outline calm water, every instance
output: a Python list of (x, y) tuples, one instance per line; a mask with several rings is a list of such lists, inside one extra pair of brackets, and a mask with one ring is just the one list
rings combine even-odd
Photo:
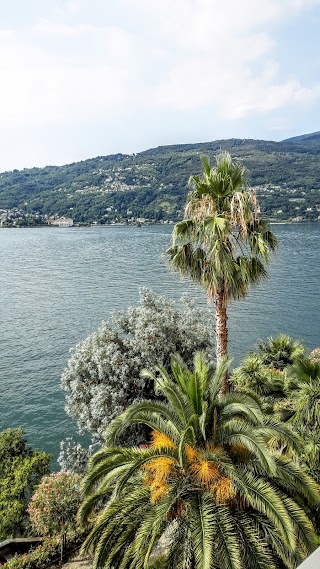
[[(144, 285), (177, 300), (186, 290), (195, 295), (199, 302), (206, 305), (205, 294), (167, 270), (161, 256), (168, 245), (172, 226), (150, 226), (140, 228), (128, 227), (102, 227), (63, 229), (0, 229), (0, 236), (0, 387), (1, 399), (0, 430), (7, 427), (23, 425), (27, 430), (30, 443), (57, 456), (59, 440), (75, 433), (75, 424), (64, 414), (64, 396), (59, 387), (60, 376), (68, 358), (69, 348), (97, 328), (102, 319), (108, 319), (112, 310), (137, 303), (139, 286)], [(320, 326), (319, 322), (320, 274), (319, 251), (320, 223), (299, 225), (282, 225), (273, 227), (279, 239), (280, 250), (270, 269), (270, 279), (249, 294), (247, 300), (233, 305), (229, 311), (230, 351), (237, 360), (257, 343), (258, 339), (284, 331), (303, 340), (310, 349), (320, 345)]]

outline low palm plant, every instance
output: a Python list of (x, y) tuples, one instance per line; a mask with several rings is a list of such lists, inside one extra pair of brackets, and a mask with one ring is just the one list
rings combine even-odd
[[(94, 566), (118, 569), (161, 567), (165, 569), (272, 569), (278, 567), (294, 568), (313, 550), (315, 537), (313, 527), (302, 504), (319, 502), (319, 488), (302, 467), (286, 458), (272, 453), (267, 443), (276, 437), (298, 452), (300, 441), (289, 428), (264, 415), (257, 398), (239, 392), (221, 393), (228, 362), (224, 358), (216, 370), (206, 363), (204, 355), (198, 353), (195, 357), (193, 374), (178, 356), (172, 358), (172, 379), (162, 367), (158, 369), (158, 376), (154, 377), (148, 372), (143, 373), (155, 381), (158, 390), (166, 398), (166, 402), (144, 401), (133, 404), (111, 423), (106, 434), (108, 445), (91, 459), (89, 471), (84, 483), (84, 500), (79, 515), (83, 524), (96, 516), (93, 529), (84, 543), (83, 550), (94, 552)], [(125, 448), (115, 446), (117, 438), (134, 424), (145, 424), (151, 429), (150, 441), (146, 448)]]
[(300, 432), (306, 443), (304, 447), (304, 456), (309, 467), (313, 470), (316, 477), (320, 480), (320, 375), (320, 362), (311, 356), (310, 358), (306, 356), (299, 358), (290, 370), (287, 385), (288, 400), (289, 400), (293, 415), (291, 421), (298, 432)]
[(304, 355), (305, 350), (302, 344), (298, 341), (285, 334), (280, 334), (274, 338), (270, 337), (265, 341), (261, 341), (259, 344), (259, 348), (262, 360), (265, 365), (271, 366), (282, 371), (286, 367), (292, 365), (296, 360)]
[(265, 398), (271, 402), (285, 397), (285, 382), (286, 374), (281, 370), (267, 366), (263, 362), (261, 356), (255, 353), (249, 353), (234, 371), (231, 377), (232, 383), (236, 386), (238, 390), (245, 391), (251, 391), (261, 397)]

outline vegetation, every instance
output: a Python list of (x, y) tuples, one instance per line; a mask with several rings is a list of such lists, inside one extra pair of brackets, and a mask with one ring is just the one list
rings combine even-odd
[(28, 510), (32, 527), (36, 534), (42, 536), (60, 537), (64, 535), (71, 537), (76, 534), (76, 514), (81, 502), (80, 491), (80, 476), (75, 474), (70, 474), (63, 471), (43, 477), (35, 493), (32, 497)]
[(318, 219), (320, 199), (320, 167), (319, 163), (320, 135), (316, 132), (313, 137), (279, 142), (235, 139), (223, 140), (200, 144), (165, 146), (145, 151), (135, 155), (122, 155), (100, 156), (89, 160), (58, 167), (53, 166), (12, 171), (0, 174), (0, 209), (17, 208), (21, 211), (21, 219), (31, 220), (31, 214), (48, 215), (69, 215), (77, 222), (92, 222), (107, 223), (143, 217), (156, 221), (181, 219), (187, 192), (187, 183), (190, 175), (198, 171), (198, 154), (207, 154), (211, 160), (219, 150), (228, 150), (250, 171), (250, 183), (256, 189), (261, 207), (261, 214), (279, 221), (299, 217), (308, 220)]
[[(258, 399), (241, 392), (222, 394), (221, 389), (228, 362), (224, 358), (215, 372), (207, 363), (203, 354), (195, 355), (193, 374), (178, 356), (172, 358), (172, 379), (162, 367), (157, 378), (147, 371), (142, 375), (155, 381), (157, 389), (166, 398), (165, 402), (144, 401), (133, 404), (110, 424), (107, 433), (108, 446), (91, 459), (89, 472), (84, 483), (85, 500), (79, 513), (83, 524), (99, 510), (94, 528), (85, 541), (83, 550), (94, 552), (94, 567), (134, 568), (160, 567), (164, 569), (250, 569), (284, 567), (293, 568), (315, 548), (315, 533), (306, 511), (307, 505), (319, 504), (319, 487), (308, 475), (304, 466), (272, 450), (271, 441), (276, 440), (296, 453), (301, 451), (300, 440), (289, 427), (264, 414)], [(114, 446), (117, 439), (132, 423), (145, 424), (152, 430), (148, 448), (126, 448)]]
[(26, 432), (21, 428), (8, 429), (0, 433), (0, 540), (26, 535), (30, 528), (27, 514), (26, 512), (27, 506), (36, 486), (44, 475), (49, 472), (50, 455), (33, 449), (28, 445), (24, 436)]
[(259, 207), (255, 195), (246, 188), (245, 169), (240, 164), (234, 163), (228, 153), (222, 153), (217, 156), (215, 169), (211, 167), (207, 157), (202, 157), (203, 173), (201, 177), (191, 176), (189, 183), (191, 189), (185, 211), (185, 219), (176, 225), (173, 234), (171, 247), (167, 252), (170, 257), (171, 266), (183, 275), (187, 275), (194, 281), (204, 286), (209, 298), (214, 298), (216, 319), (216, 356), (218, 361), (228, 353), (227, 306), (232, 298), (237, 300), (246, 296), (249, 286), (257, 283), (267, 275), (265, 266), (269, 260), (270, 252), (275, 250), (277, 242), (266, 221), (259, 219)]
[[(299, 456), (307, 465), (309, 471), (316, 480), (320, 481), (320, 372), (319, 349), (315, 349), (309, 356), (301, 343), (285, 335), (280, 335), (259, 344), (260, 352), (249, 354), (233, 373), (231, 380), (236, 389), (240, 389), (250, 394), (261, 396), (266, 412), (274, 414), (284, 422), (290, 424), (304, 441), (303, 451)], [(320, 517), (317, 513), (317, 524), (320, 530)]]
[[(289, 377), (287, 389), (288, 402), (293, 414), (291, 421), (295, 429), (302, 436), (306, 443), (304, 447), (303, 457), (314, 477), (320, 482), (320, 361), (314, 361), (311, 353), (311, 357), (306, 356), (298, 358), (289, 372)], [(320, 518), (319, 516), (318, 525), (320, 532)]]
[[(283, 334), (259, 343), (257, 352), (249, 354), (229, 378), (227, 350), (227, 306), (230, 300), (245, 297), (249, 286), (266, 276), (266, 266), (277, 241), (262, 218), (256, 197), (248, 188), (244, 165), (256, 165), (253, 176), (263, 211), (281, 219), (303, 213), (304, 219), (317, 219), (320, 208), (320, 184), (313, 177), (314, 158), (320, 151), (320, 133), (276, 144), (259, 141), (225, 141), (237, 154), (236, 164), (226, 152), (218, 154), (215, 169), (206, 158), (202, 159), (203, 173), (190, 178), (190, 190), (184, 220), (176, 225), (169, 254), (173, 266), (205, 287), (216, 308), (217, 365), (211, 363), (213, 326), (209, 313), (198, 310), (190, 299), (184, 298), (182, 308), (146, 289), (141, 289), (139, 305), (113, 315), (112, 323), (106, 323), (73, 350), (62, 378), (69, 413), (77, 422), (80, 433), (90, 433), (93, 443), (87, 451), (70, 438), (63, 442), (59, 462), (68, 472), (48, 475), (50, 457), (27, 446), (23, 429), (10, 429), (0, 434), (0, 538), (23, 535), (30, 530), (47, 537), (36, 550), (6, 562), (6, 569), (36, 569), (62, 555), (67, 542), (84, 538), (79, 529), (80, 522), (88, 533), (81, 550), (94, 554), (94, 568), (130, 569), (295, 569), (320, 540), (320, 348), (308, 355), (301, 343)], [(199, 149), (213, 155), (222, 143), (158, 148), (135, 156), (116, 155), (58, 168), (52, 167), (4, 173), (0, 178), (0, 222), (5, 225), (42, 225), (49, 215), (69, 215), (79, 222), (137, 222), (138, 215), (152, 220), (181, 219), (187, 176), (194, 170), (195, 156)], [(95, 445), (107, 445), (88, 461)], [(82, 502), (80, 491), (81, 474), (85, 471)]]
[[(182, 300), (182, 306), (180, 311), (173, 302), (142, 287), (140, 291), (140, 301), (136, 307), (114, 313), (111, 325), (104, 322), (98, 330), (74, 348), (62, 377), (62, 386), (66, 394), (66, 412), (76, 420), (80, 432), (90, 434), (95, 442), (103, 442), (104, 432), (110, 421), (138, 397), (154, 397), (153, 384), (139, 376), (142, 367), (147, 367), (154, 370), (156, 365), (161, 364), (167, 367), (170, 363), (170, 356), (178, 350), (189, 364), (196, 350), (211, 350), (211, 327), (209, 313), (198, 309), (190, 298), (185, 296)], [(60, 464), (70, 469), (67, 450), (60, 458)], [(128, 444), (137, 442), (136, 434), (132, 433), (127, 439)], [(78, 450), (73, 447), (72, 451)]]
[(258, 345), (261, 356), (261, 360), (263, 364), (279, 370), (283, 370), (288, 366), (292, 365), (298, 358), (304, 354), (305, 350), (304, 346), (298, 341), (284, 334), (280, 334), (275, 338), (271, 337), (266, 341), (261, 341)]
[[(28, 553), (15, 555), (14, 557), (2, 565), (5, 569), (36, 569), (45, 567), (54, 562), (58, 563), (60, 555), (61, 543), (60, 538), (45, 538), (38, 547)], [(80, 534), (76, 537), (70, 538), (67, 543), (67, 550), (72, 551), (74, 548), (79, 546), (83, 540), (83, 535)]]
[(60, 466), (62, 471), (70, 473), (82, 475), (86, 470), (89, 458), (93, 453), (95, 447), (100, 445), (98, 443), (94, 444), (90, 444), (88, 448), (84, 448), (81, 444), (73, 439), (73, 437), (68, 437), (64, 440), (60, 441), (60, 452), (57, 461)]
[(81, 502), (80, 491), (80, 477), (76, 474), (70, 474), (62, 471), (43, 478), (31, 500), (28, 510), (32, 527), (36, 534), (42, 536), (59, 537), (61, 546), (60, 551), (61, 561), (63, 561), (67, 545), (67, 540), (77, 535), (77, 530), (76, 515)]

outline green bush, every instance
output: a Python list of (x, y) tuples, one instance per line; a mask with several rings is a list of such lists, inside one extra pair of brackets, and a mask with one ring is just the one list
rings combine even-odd
[(24, 429), (20, 428), (3, 430), (0, 434), (0, 541), (6, 539), (22, 536), (30, 535), (30, 531), (29, 520), (26, 511), (30, 498), (43, 476), (49, 472), (49, 465), (51, 457), (47, 453), (35, 450), (27, 443)]

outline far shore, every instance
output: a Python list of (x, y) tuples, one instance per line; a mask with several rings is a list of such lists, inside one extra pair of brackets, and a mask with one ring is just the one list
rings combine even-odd
[[(8, 226), (4, 225), (0, 225), (0, 229), (45, 229), (52, 228), (57, 230), (66, 229), (70, 230), (75, 229), (98, 227), (112, 228), (113, 227), (131, 227), (140, 228), (144, 226), (172, 226), (178, 222), (169, 221), (171, 222), (129, 223), (120, 222), (111, 224), (85, 223), (78, 224), (76, 223), (70, 227), (59, 227), (51, 225), (46, 224), (30, 226), (18, 226), (12, 225)], [(293, 221), (289, 220), (279, 221), (270, 221), (270, 225), (301, 225), (307, 223), (315, 223), (320, 222), (320, 219), (314, 219), (316, 220), (311, 220)]]

